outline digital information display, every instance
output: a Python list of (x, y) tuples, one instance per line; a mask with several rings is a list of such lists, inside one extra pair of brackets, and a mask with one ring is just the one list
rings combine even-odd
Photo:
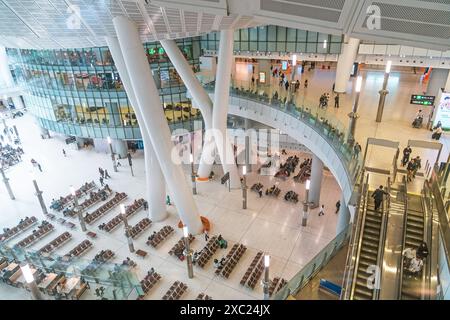
[(262, 83), (266, 83), (266, 73), (264, 72), (259, 72), (259, 82)]
[(436, 116), (432, 126), (435, 126), (439, 120), (442, 124), (442, 128), (445, 130), (450, 130), (450, 93), (440, 92), (440, 94), (438, 100), (438, 104), (436, 107)]
[(285, 71), (287, 70), (288, 66), (288, 62), (286, 61), (282, 61), (282, 70)]
[(434, 105), (435, 100), (435, 96), (419, 95), (412, 95), (411, 98), (410, 102), (411, 104), (420, 105), (430, 106)]

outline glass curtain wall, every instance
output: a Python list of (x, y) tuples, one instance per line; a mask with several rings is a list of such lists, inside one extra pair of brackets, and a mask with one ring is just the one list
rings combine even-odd
[[(234, 33), (234, 51), (267, 52), (281, 52), (310, 53), (337, 54), (341, 54), (341, 47), (343, 40), (343, 36), (338, 36), (278, 26), (266, 26), (236, 30)], [(201, 48), (204, 50), (218, 50), (219, 46), (220, 32), (214, 32), (201, 36)], [(323, 45), (326, 41), (326, 46)]]
[[(14, 76), (18, 84), (24, 87), (27, 93), (24, 97), (26, 105), (38, 119), (42, 126), (53, 131), (92, 138), (103, 138), (107, 136), (123, 139), (141, 139), (134, 111), (128, 99), (108, 48), (104, 47), (94, 48), (55, 50), (29, 50), (7, 49)], [(188, 122), (193, 118), (199, 118), (200, 114), (198, 110), (193, 108), (190, 101), (186, 96), (186, 89), (179, 76), (159, 43), (144, 43), (144, 49), (160, 94), (167, 120), (171, 123)], [(200, 42), (198, 38), (189, 38), (176, 41), (195, 72), (199, 69)]]

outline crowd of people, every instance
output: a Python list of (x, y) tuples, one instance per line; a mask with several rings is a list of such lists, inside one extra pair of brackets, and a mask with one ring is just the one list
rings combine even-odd
[(406, 165), (407, 175), (407, 181), (410, 182), (415, 178), (417, 171), (422, 167), (421, 160), (420, 156), (416, 156), (415, 158), (410, 159), (412, 153), (412, 149), (409, 145), (403, 149), (403, 157), (401, 162), (401, 166), (405, 167)]
[(2, 144), (0, 141), (0, 161), (1, 165), (0, 167), (5, 168), (7, 168), (15, 165), (21, 161), (22, 160), (22, 156), (24, 153), (23, 149), (19, 146), (18, 147), (14, 147), (9, 144)]

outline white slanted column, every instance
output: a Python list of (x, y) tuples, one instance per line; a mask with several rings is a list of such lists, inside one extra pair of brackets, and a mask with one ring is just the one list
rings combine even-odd
[(311, 205), (311, 208), (317, 208), (320, 204), (320, 199), (321, 185), (323, 176), (323, 172), (324, 164), (317, 156), (313, 154), (311, 167), (310, 188), (308, 199)]
[(234, 153), (231, 144), (228, 139), (227, 134), (227, 119), (229, 99), (229, 91), (231, 76), (231, 72), (233, 56), (234, 34), (233, 30), (222, 30), (220, 33), (220, 40), (218, 58), (218, 64), (216, 78), (214, 99), (213, 120), (214, 136), (222, 164), (224, 173), (229, 172), (231, 181), (231, 188), (240, 188), (240, 179), (234, 157)]
[(177, 154), (172, 152), (173, 144), (171, 140), (171, 134), (165, 117), (157, 88), (154, 80), (146, 57), (144, 48), (140, 39), (136, 24), (125, 17), (119, 16), (113, 19), (114, 26), (117, 34), (121, 50), (138, 104), (136, 107), (142, 112), (143, 119), (160, 165), (169, 188), (171, 190), (178, 213), (183, 223), (187, 226), (190, 233), (195, 235), (203, 232), (203, 226), (192, 194), (181, 166), (181, 161)]
[(167, 216), (165, 201), (166, 190), (164, 177), (154, 150), (144, 122), (143, 117), (136, 98), (126, 67), (119, 44), (118, 39), (114, 37), (107, 37), (106, 40), (117, 69), (120, 75), (121, 79), (134, 110), (139, 125), (144, 146), (146, 181), (147, 188), (146, 199), (149, 204), (149, 216), (151, 220), (156, 222), (164, 220)]
[(335, 91), (339, 93), (345, 93), (347, 88), (348, 83), (352, 69), (354, 63), (358, 52), (360, 41), (359, 39), (349, 38), (346, 35), (345, 39), (345, 43), (343, 45), (342, 53), (339, 55), (336, 72), (335, 87)]
[(336, 229), (336, 235), (338, 235), (347, 228), (350, 222), (351, 216), (349, 209), (346, 203), (344, 195), (342, 194), (340, 202), (341, 205), (338, 214), (338, 219)]
[(204, 144), (197, 175), (198, 173), (199, 180), (207, 180), (211, 170), (214, 159), (215, 143), (212, 135), (209, 134), (212, 128), (213, 103), (197, 78), (188, 62), (183, 55), (174, 40), (161, 40), (160, 42), (178, 73), (201, 111), (204, 121), (207, 134), (204, 136), (210, 138)]

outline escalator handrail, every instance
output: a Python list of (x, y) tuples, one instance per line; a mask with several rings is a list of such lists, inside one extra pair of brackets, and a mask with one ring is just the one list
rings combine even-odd
[(433, 241), (432, 236), (432, 229), (433, 223), (432, 214), (426, 204), (426, 196), (424, 188), (421, 192), (421, 200), (424, 217), (424, 241), (426, 238), (426, 242), (428, 247), (428, 255), (426, 259), (423, 263), (422, 282), (422, 289), (421, 300), (430, 300), (431, 296), (431, 269), (432, 263), (430, 263), (432, 254)]
[(404, 213), (403, 232), (403, 236), (401, 250), (401, 256), (400, 267), (398, 271), (399, 273), (399, 283), (397, 295), (397, 300), (401, 300), (402, 295), (403, 281), (404, 261), (403, 257), (403, 253), (406, 248), (406, 235), (407, 231), (408, 213), (408, 207), (407, 194), (408, 196), (407, 187), (407, 183), (404, 175), (403, 179), (405, 195)]
[[(381, 283), (382, 276), (383, 270), (383, 262), (384, 252), (386, 240), (386, 235), (388, 224), (389, 216), (390, 202), (390, 198), (391, 186), (390, 177), (388, 177), (387, 186), (387, 192), (389, 196), (384, 198), (382, 204), (382, 218), (379, 243), (377, 258), (377, 265), (379, 272), (378, 281), (380, 285)], [(373, 291), (373, 300), (378, 300), (380, 295), (381, 288), (375, 288)]]
[(349, 242), (349, 248), (347, 253), (345, 266), (341, 293), (340, 300), (344, 300), (348, 299), (351, 292), (352, 268), (354, 268), (355, 256), (355, 248), (357, 248), (357, 242), (360, 231), (361, 218), (364, 213), (366, 188), (368, 184), (364, 182), (364, 168), (361, 173), (360, 179), (359, 190), (359, 194), (356, 206), (355, 215)]
[(366, 181), (364, 185), (364, 193), (362, 196), (363, 202), (364, 200), (363, 207), (363, 211), (361, 216), (358, 222), (359, 224), (357, 231), (358, 231), (358, 235), (354, 237), (355, 243), (357, 240), (357, 246), (355, 246), (351, 249), (356, 250), (352, 256), (356, 256), (355, 262), (353, 265), (352, 281), (351, 286), (350, 296), (350, 300), (353, 300), (354, 291), (355, 291), (357, 273), (362, 244), (363, 236), (363, 230), (365, 223), (368, 204), (369, 190), (369, 184), (368, 182), (369, 178), (369, 174), (367, 174)]

